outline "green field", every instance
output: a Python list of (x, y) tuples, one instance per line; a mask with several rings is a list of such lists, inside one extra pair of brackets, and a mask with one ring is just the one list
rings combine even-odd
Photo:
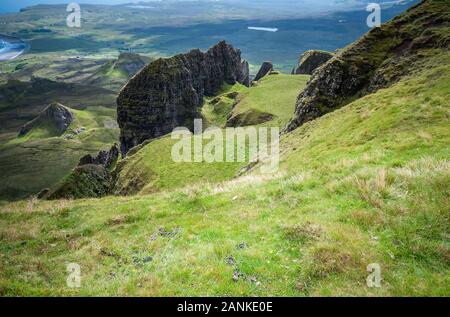
[[(170, 135), (145, 145), (141, 150), (122, 161), (116, 192), (120, 194), (134, 194), (139, 193), (143, 194), (172, 189), (207, 182), (212, 184), (234, 178), (247, 163), (243, 162), (233, 162), (227, 163), (223, 162), (208, 163), (204, 162), (180, 163), (174, 162), (171, 156), (172, 146), (179, 141), (171, 139)], [(234, 110), (249, 109), (256, 111), (265, 111), (270, 113), (274, 116), (274, 120), (263, 123), (259, 126), (279, 126), (280, 123), (285, 124), (293, 112), (296, 98), (298, 91), (304, 88), (308, 76), (280, 75), (272, 75), (262, 79), (257, 86), (247, 88), (239, 84), (229, 87), (225, 87), (218, 96), (207, 99), (202, 109), (205, 118), (204, 126), (213, 126), (224, 128), (228, 114), (232, 111), (232, 104), (238, 102)], [(234, 93), (238, 93), (236, 100), (228, 97)], [(210, 141), (204, 140), (202, 144), (206, 145)], [(212, 102), (219, 99), (218, 103)], [(223, 135), (227, 134), (222, 130)]]
[[(15, 132), (6, 144), (0, 145), (0, 172), (2, 179), (0, 186), (0, 199), (13, 199), (24, 198), (36, 194), (43, 189), (54, 185), (65, 176), (77, 165), (79, 159), (86, 154), (96, 154), (99, 150), (109, 148), (118, 138), (119, 128), (109, 126), (110, 122), (115, 122), (116, 113), (114, 109), (103, 107), (89, 107), (85, 110), (71, 110), (75, 116), (75, 120), (71, 125), (69, 130), (61, 136), (55, 135), (51, 127), (45, 126), (37, 127), (24, 136), (19, 138)], [(70, 139), (65, 138), (78, 128), (84, 128), (82, 133)]]

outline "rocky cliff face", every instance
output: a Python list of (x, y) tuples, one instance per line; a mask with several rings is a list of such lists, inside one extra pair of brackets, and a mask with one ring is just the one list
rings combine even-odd
[(19, 136), (25, 135), (29, 132), (34, 128), (41, 125), (45, 125), (49, 124), (54, 126), (59, 134), (63, 134), (74, 120), (74, 116), (69, 110), (69, 109), (58, 103), (52, 103), (47, 107), (34, 119), (26, 124), (20, 129)]
[(195, 118), (201, 118), (198, 108), (202, 106), (204, 96), (211, 96), (217, 93), (224, 83), (233, 84), (237, 82), (249, 86), (249, 72), (248, 63), (242, 60), (240, 51), (225, 42), (221, 42), (204, 53), (199, 50), (194, 50), (188, 53), (165, 59), (158, 59), (147, 66), (133, 78), (129, 82), (121, 91), (117, 100), (118, 110), (118, 121), (121, 131), (121, 151), (124, 156), (133, 147), (143, 142), (169, 133), (176, 127), (183, 126), (191, 129)]
[(125, 72), (128, 76), (133, 76), (145, 66), (150, 60), (149, 58), (133, 53), (129, 53), (125, 52), (120, 54), (117, 61), (115, 63), (113, 69)]
[(112, 168), (117, 161), (119, 157), (119, 148), (117, 144), (114, 144), (111, 148), (110, 150), (103, 150), (98, 153), (95, 157), (89, 154), (81, 158), (79, 163), (78, 166), (89, 165), (89, 164), (100, 165), (104, 166), (108, 170)]
[(272, 71), (274, 70), (273, 63), (267, 61), (263, 63), (254, 80), (257, 81), (264, 77)]
[(356, 98), (360, 97), (384, 87), (388, 87), (410, 73), (413, 68), (433, 49), (442, 49), (447, 50), (450, 42), (450, 1), (425, 0), (390, 22), (372, 30), (359, 40), (340, 52), (314, 73), (304, 91), (299, 95), (294, 116), (285, 129), (285, 132), (292, 131), (306, 122), (310, 121), (347, 104)]
[(323, 51), (311, 50), (302, 54), (299, 60), (299, 63), (297, 67), (294, 72), (296, 74), (305, 74), (310, 75), (319, 67), (324, 64), (334, 56), (332, 53)]

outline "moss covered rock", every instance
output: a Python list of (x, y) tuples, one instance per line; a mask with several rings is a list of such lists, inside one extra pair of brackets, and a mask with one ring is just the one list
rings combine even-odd
[(311, 75), (316, 69), (324, 64), (334, 56), (334, 54), (329, 52), (323, 51), (313, 50), (309, 50), (302, 54), (299, 60), (298, 66), (293, 73), (296, 74), (302, 74)]
[(71, 174), (64, 179), (56, 189), (47, 194), (46, 198), (51, 200), (56, 199), (76, 199), (92, 197), (102, 197), (109, 194), (114, 184), (112, 175), (104, 166), (100, 165), (88, 164), (90, 165), (85, 165), (76, 167)]
[(239, 127), (256, 125), (264, 123), (270, 121), (274, 119), (274, 115), (254, 109), (247, 109), (245, 111), (233, 114), (227, 121), (226, 127)]
[(362, 96), (390, 86), (414, 71), (416, 65), (420, 65), (425, 55), (421, 53), (430, 49), (447, 51), (450, 41), (450, 1), (425, 0), (394, 19), (378, 28), (373, 29), (359, 40), (339, 52), (331, 59), (314, 73), (306, 88), (299, 95), (294, 116), (284, 131), (289, 132), (309, 121), (341, 107)]
[(272, 62), (266, 61), (261, 66), (254, 80), (257, 81), (258, 81), (270, 73), (270, 72), (274, 70), (274, 67)]
[(144, 68), (141, 72), (131, 79), (121, 92), (117, 100), (118, 110), (118, 121), (121, 131), (121, 151), (124, 156), (130, 149), (146, 140), (162, 136), (170, 132), (176, 127), (182, 126), (189, 128), (193, 128), (193, 120), (201, 117), (199, 110), (203, 103), (203, 97), (216, 95), (224, 83), (231, 84), (239, 83), (249, 86), (249, 67), (247, 62), (241, 59), (241, 52), (223, 41), (214, 46), (204, 53), (199, 50), (193, 50), (186, 54), (182, 54), (169, 58), (156, 60)]

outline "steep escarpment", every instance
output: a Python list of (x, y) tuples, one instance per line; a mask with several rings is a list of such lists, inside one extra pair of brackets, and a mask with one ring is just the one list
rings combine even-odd
[(304, 91), (299, 95), (294, 116), (285, 129), (286, 132), (292, 131), (306, 122), (314, 119), (343, 106), (360, 97), (391, 85), (411, 73), (411, 70), (420, 65), (429, 50), (447, 50), (450, 42), (450, 1), (425, 0), (390, 22), (372, 30), (358, 41), (341, 51), (314, 74)]
[(275, 69), (272, 62), (268, 61), (265, 62), (263, 62), (254, 80), (257, 81), (258, 81)]
[(118, 121), (121, 131), (121, 151), (124, 156), (133, 147), (147, 140), (162, 136), (172, 131), (175, 127), (182, 126), (192, 129), (193, 119), (201, 117), (198, 109), (203, 105), (203, 96), (212, 96), (218, 92), (224, 83), (231, 84), (239, 83), (249, 86), (249, 74), (248, 63), (241, 59), (241, 52), (223, 41), (208, 50), (205, 54), (199, 50), (193, 50), (186, 54), (182, 54), (166, 59), (158, 59), (147, 66), (133, 78), (129, 82), (121, 91), (117, 100)]
[(334, 56), (334, 54), (324, 51), (310, 50), (303, 53), (300, 57), (299, 62), (297, 68), (294, 70), (294, 74), (305, 74), (310, 75), (319, 67), (324, 64)]

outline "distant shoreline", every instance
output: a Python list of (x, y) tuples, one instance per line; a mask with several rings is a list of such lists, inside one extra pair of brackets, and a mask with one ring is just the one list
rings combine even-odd
[(0, 41), (2, 45), (0, 47), (0, 62), (4, 61), (8, 61), (16, 58), (21, 55), (28, 49), (28, 45), (23, 41), (17, 38), (6, 35), (0, 34)]

